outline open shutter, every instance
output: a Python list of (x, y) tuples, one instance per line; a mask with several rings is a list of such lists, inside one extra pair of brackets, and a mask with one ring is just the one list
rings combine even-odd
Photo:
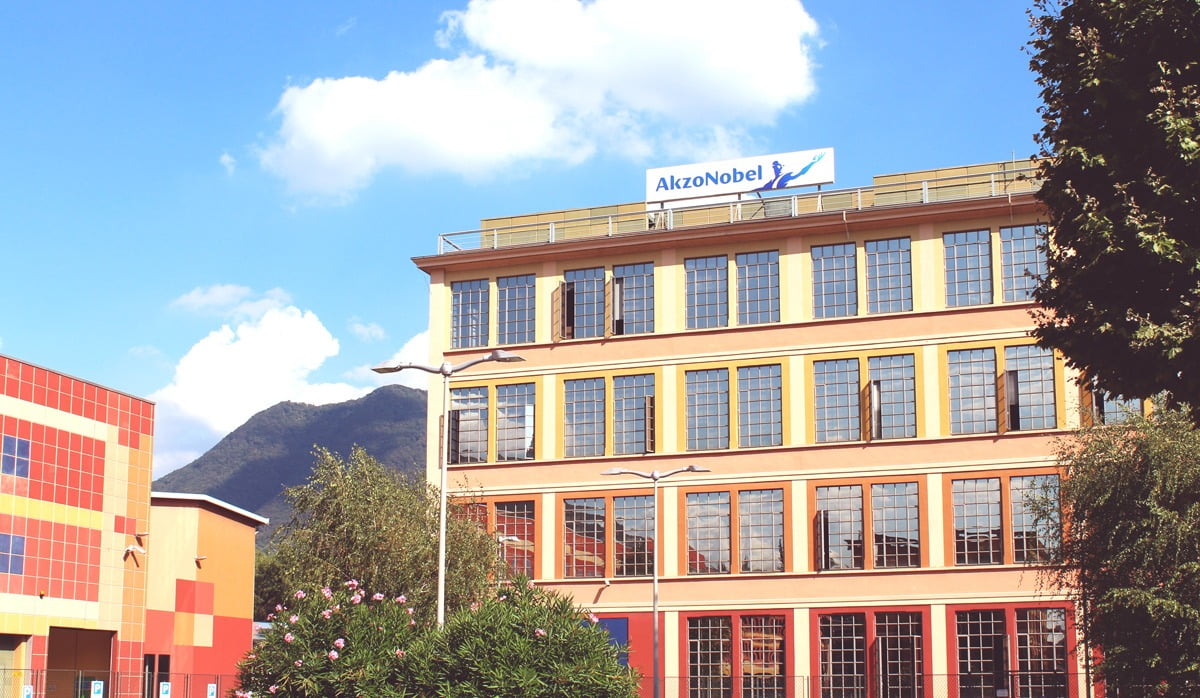
[(996, 424), (998, 433), (1003, 434), (1010, 430), (1008, 419), (1007, 372), (1003, 372), (996, 376), (995, 382), (996, 416)]
[(624, 293), (625, 281), (624, 277), (613, 277), (611, 284), (611, 293), (609, 298), (611, 311), (611, 330), (613, 335), (624, 335)]
[(818, 571), (829, 570), (829, 562), (826, 548), (828, 529), (828, 512), (822, 511), (818, 511), (814, 518), (814, 544), (815, 558), (814, 563), (815, 567)]
[(443, 423), (443, 429), (449, 428), (448, 436), (439, 441), (439, 446), (444, 443), (448, 443), (448, 453), (443, 454), (444, 461), (453, 464), (460, 462), (459, 434), (460, 410), (456, 409), (452, 409), (448, 411)]
[(560, 282), (552, 292), (551, 301), (551, 321), (552, 325), (551, 332), (553, 342), (557, 342), (563, 338), (563, 294), (564, 282)]
[(656, 433), (655, 408), (654, 395), (643, 397), (643, 416), (644, 420), (643, 453), (654, 453), (656, 450)]
[(615, 279), (611, 279), (605, 282), (604, 291), (604, 333), (606, 337), (618, 334), (615, 329), (615, 322), (616, 314), (614, 304)]
[(1096, 393), (1093, 382), (1081, 376), (1077, 381), (1079, 391), (1080, 427), (1089, 427), (1102, 422), (1103, 408), (1103, 397)]

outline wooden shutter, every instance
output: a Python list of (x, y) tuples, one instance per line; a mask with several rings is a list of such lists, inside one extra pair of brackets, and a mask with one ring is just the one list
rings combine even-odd
[(1092, 381), (1082, 376), (1076, 381), (1079, 390), (1080, 422), (1080, 427), (1089, 427), (1102, 422), (1103, 408), (1103, 400), (1102, 396), (1097, 395)]
[(644, 433), (643, 453), (654, 453), (656, 450), (656, 436), (655, 405), (654, 396), (644, 396), (643, 401)]
[(615, 322), (616, 314), (614, 310), (614, 292), (615, 288), (613, 279), (610, 279), (605, 282), (604, 289), (604, 336), (608, 337), (618, 333), (615, 330)]

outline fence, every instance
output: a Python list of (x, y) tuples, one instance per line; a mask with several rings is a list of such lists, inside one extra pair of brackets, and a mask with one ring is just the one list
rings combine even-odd
[(78, 670), (43, 670), (33, 671), (0, 668), (0, 698), (226, 698), (239, 686), (236, 676), (231, 674), (152, 674)]

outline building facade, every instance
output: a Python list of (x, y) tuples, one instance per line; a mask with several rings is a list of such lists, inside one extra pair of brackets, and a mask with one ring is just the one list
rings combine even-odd
[[(167, 562), (176, 554), (172, 539), (213, 539), (213, 525), (197, 520), (163, 520), (151, 495), (154, 405), (147, 401), (0, 354), (0, 696), (41, 696), (70, 698), (95, 695), (131, 698), (159, 694), (144, 672), (152, 641), (147, 632), (162, 623), (148, 617), (148, 602), (165, 597), (164, 584), (174, 596), (178, 579), (198, 579), (199, 561), (188, 551), (189, 574), (182, 574)], [(246, 629), (239, 638), (223, 630), (222, 656), (249, 649), (252, 593), (254, 521), (247, 522), (250, 549), (241, 544), (247, 533), (219, 532), (230, 536), (224, 568), (242, 570), (209, 590), (211, 608), (236, 606), (238, 615), (244, 612)], [(170, 652), (187, 654), (204, 644), (203, 631), (176, 638)], [(233, 674), (234, 663), (226, 662), (220, 674)], [(227, 596), (245, 596), (245, 603), (228, 601)], [(214, 610), (209, 610), (209, 629), (215, 627)], [(197, 613), (195, 625), (205, 623)]]
[[(448, 407), (437, 384), (430, 393), (429, 476), (436, 483), (440, 416), (447, 408), (449, 477), (452, 493), (478, 498), (512, 568), (593, 608), (630, 648), (628, 661), (642, 673), (644, 695), (652, 694), (652, 555), (658, 558), (662, 688), (668, 696), (988, 697), (1085, 696), (1091, 688), (1068, 599), (1040, 585), (1036, 568), (1058, 530), (1031, 513), (1035, 498), (1055, 496), (1054, 441), (1101, 407), (1057, 355), (1034, 344), (1031, 293), (1045, 261), (1039, 247), (1045, 232), (1029, 161), (878, 176), (870, 187), (653, 211), (640, 204), (484, 221), (481, 230), (441, 236), (439, 254), (413, 260), (431, 278), (430, 331), (433, 361), (458, 363), (501, 347), (524, 358), (521, 363), (485, 363), (451, 378)], [(704, 469), (663, 479), (656, 507), (646, 478), (601, 475), (612, 468), (662, 472), (691, 465)]]

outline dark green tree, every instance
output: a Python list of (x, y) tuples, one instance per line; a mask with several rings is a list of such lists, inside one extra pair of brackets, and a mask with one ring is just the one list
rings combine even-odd
[(1099, 670), (1109, 686), (1124, 690), (1170, 689), (1169, 695), (1200, 695), (1200, 433), (1183, 410), (1163, 410), (1148, 418), (1136, 417), (1126, 424), (1091, 427), (1061, 445), (1058, 459), (1064, 473), (1057, 496), (1034, 501), (1039, 518), (1056, 522), (1060, 509), (1065, 522), (1056, 557), (1062, 565), (1048, 568), (1049, 582), (1074, 597), (1084, 638), (1100, 652)]
[(273, 611), (274, 606), (281, 603), (290, 592), (284, 582), (279, 565), (273, 552), (268, 550), (256, 550), (255, 561), (254, 620), (262, 620)]
[(1200, 406), (1200, 74), (1200, 3), (1192, 0), (1035, 0), (1032, 18), (1031, 64), (1041, 88), (1043, 127), (1038, 137), (1042, 155), (1040, 197), (1049, 216), (1048, 272), (1034, 296), (1043, 308), (1035, 335), (1042, 344), (1061, 350), (1069, 363), (1093, 376), (1104, 390), (1117, 395), (1144, 397), (1166, 391), (1170, 402)]
[[(390, 595), (406, 594), (422, 613), (433, 613), (436, 606), (438, 519), (439, 498), (435, 488), (385, 467), (361, 448), (355, 447), (347, 459), (322, 448), (315, 451), (315, 465), (308, 481), (285, 492), (295, 514), (273, 537), (276, 561), (288, 593), (301, 588), (334, 585), (353, 579), (375, 591)], [(483, 598), (501, 570), (496, 541), (474, 523), (453, 515), (448, 521), (446, 595), (448, 612)]]

